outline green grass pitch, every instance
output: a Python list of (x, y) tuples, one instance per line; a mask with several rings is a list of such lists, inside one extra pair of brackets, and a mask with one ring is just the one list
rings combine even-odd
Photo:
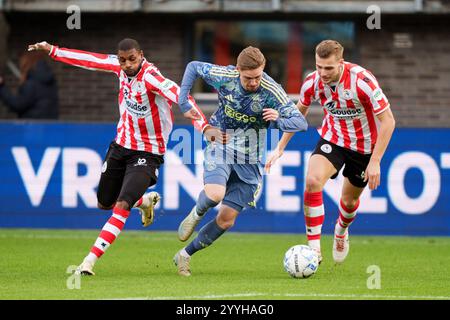
[[(293, 279), (284, 271), (282, 262), (285, 251), (292, 245), (305, 243), (305, 235), (227, 233), (210, 247), (197, 253), (191, 261), (192, 276), (188, 278), (179, 277), (172, 262), (173, 254), (184, 245), (176, 239), (176, 232), (133, 231), (125, 230), (95, 266), (96, 277), (81, 277), (80, 288), (69, 289), (67, 284), (76, 288), (76, 279), (66, 272), (69, 266), (79, 264), (88, 251), (98, 235), (98, 230), (66, 230), (0, 229), (0, 299), (207, 299), (244, 299), (248, 300), (305, 299), (450, 299), (450, 238), (350, 236), (351, 247), (349, 256), (343, 265), (334, 266), (331, 253), (332, 237), (324, 236), (322, 240), (323, 262), (316, 274), (309, 279)], [(381, 289), (367, 289), (368, 280), (373, 274), (367, 272), (369, 266), (379, 266), (381, 274)]]

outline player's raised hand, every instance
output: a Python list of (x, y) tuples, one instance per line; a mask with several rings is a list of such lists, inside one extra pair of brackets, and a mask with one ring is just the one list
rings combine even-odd
[(263, 111), (263, 120), (268, 121), (275, 121), (278, 119), (279, 115), (278, 111), (274, 109), (270, 108), (264, 108)]
[(283, 155), (283, 151), (282, 151), (277, 148), (273, 150), (267, 160), (264, 169), (269, 175), (272, 165), (274, 165), (279, 158)]
[(28, 46), (28, 51), (37, 51), (42, 50), (40, 51), (45, 51), (48, 53), (50, 52), (52, 45), (48, 43), (45, 41), (41, 42), (39, 42)]
[(184, 117), (188, 119), (195, 120), (201, 120), (202, 118), (201, 114), (198, 111), (193, 108), (191, 108), (191, 109), (184, 113)]
[(205, 129), (204, 134), (205, 137), (208, 141), (213, 142), (217, 142), (223, 144), (229, 143), (228, 142), (230, 138), (231, 137), (227, 134), (223, 132), (218, 128), (216, 127), (210, 126)]
[(376, 160), (371, 159), (367, 167), (365, 172), (364, 181), (368, 181), (368, 183), (370, 190), (376, 190), (377, 188), (380, 184), (380, 162)]

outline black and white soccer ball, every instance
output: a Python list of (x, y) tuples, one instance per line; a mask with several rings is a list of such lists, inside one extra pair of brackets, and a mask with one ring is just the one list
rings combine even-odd
[(315, 250), (310, 247), (306, 245), (295, 245), (288, 249), (284, 257), (284, 268), (289, 275), (294, 278), (307, 278), (315, 274), (317, 270), (319, 265), (318, 256)]

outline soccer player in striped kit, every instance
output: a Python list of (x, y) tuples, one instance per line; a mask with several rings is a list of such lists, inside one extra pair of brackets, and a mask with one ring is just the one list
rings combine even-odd
[[(318, 101), (323, 107), (324, 117), (320, 133), (321, 137), (309, 161), (304, 192), (304, 212), (308, 244), (318, 252), (320, 262), (322, 259), (320, 241), (322, 225), (324, 221), (324, 211), (322, 191), (328, 179), (335, 179), (342, 167), (344, 180), (339, 206), (339, 216), (335, 226), (333, 246), (333, 258), (336, 263), (342, 263), (348, 255), (349, 249), (348, 228), (355, 218), (359, 203), (360, 196), (367, 184), (372, 191), (380, 185), (380, 163), (390, 140), (395, 127), (395, 120), (386, 97), (373, 74), (361, 66), (344, 61), (342, 45), (333, 40), (324, 40), (315, 48), (316, 70), (307, 76), (301, 88), (300, 99), (297, 106), (305, 117), (312, 101)], [(280, 157), (293, 134), (285, 133), (266, 164), (266, 171)], [(375, 120), (379, 119), (379, 129)]]
[(184, 113), (192, 108), (187, 99), (189, 91), (198, 77), (217, 90), (219, 99), (219, 106), (210, 119), (210, 125), (204, 131), (204, 135), (208, 141), (205, 152), (203, 183), (204, 188), (199, 195), (195, 205), (187, 216), (181, 223), (178, 230), (178, 236), (181, 241), (188, 240), (197, 225), (209, 209), (221, 204), (217, 215), (199, 230), (198, 237), (175, 254), (174, 261), (178, 268), (178, 273), (183, 276), (190, 276), (190, 258), (197, 252), (209, 246), (234, 225), (236, 218), (242, 210), (255, 206), (256, 198), (259, 191), (262, 178), (261, 160), (266, 137), (266, 130), (271, 123), (284, 132), (306, 131), (308, 123), (284, 91), (280, 85), (264, 72), (266, 59), (259, 49), (247, 46), (237, 57), (237, 66), (222, 66), (196, 61), (190, 62), (186, 69), (181, 86), (180, 107)]
[[(154, 207), (159, 200), (159, 195), (155, 192), (144, 194), (149, 187), (156, 184), (158, 177), (158, 169), (163, 164), (166, 147), (173, 124), (173, 116), (170, 103), (178, 103), (179, 87), (172, 81), (163, 77), (157, 67), (146, 60), (138, 42), (132, 39), (124, 39), (118, 43), (118, 55), (110, 55), (63, 48), (43, 42), (28, 46), (30, 50), (45, 50), (54, 60), (90, 70), (111, 72), (118, 77), (120, 86), (118, 99), (120, 114), (115, 141), (111, 142), (104, 161), (97, 194), (99, 209), (114, 211), (112, 215), (105, 225), (90, 251), (78, 268), (76, 273), (94, 275), (93, 266), (118, 236), (129, 216), (131, 208), (135, 207), (139, 209), (144, 228), (152, 223), (154, 216)], [(190, 95), (186, 101), (192, 108), (183, 115), (193, 120), (194, 125), (198, 130), (202, 130), (207, 126), (207, 121)]]

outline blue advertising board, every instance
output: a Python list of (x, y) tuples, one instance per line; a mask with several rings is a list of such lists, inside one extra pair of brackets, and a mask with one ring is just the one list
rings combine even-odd
[[(111, 213), (97, 209), (96, 192), (104, 157), (110, 142), (114, 137), (117, 128), (111, 124), (28, 123), (1, 123), (0, 128), (0, 191), (3, 201), (0, 211), (0, 227), (43, 228), (100, 229)], [(381, 185), (375, 192), (366, 188), (363, 194), (358, 215), (352, 226), (352, 234), (425, 235), (450, 236), (450, 129), (399, 129), (395, 131), (390, 144), (381, 164)], [(289, 144), (285, 153), (269, 175), (265, 175), (262, 189), (255, 209), (243, 211), (232, 230), (246, 232), (271, 232), (304, 233), (305, 229), (302, 209), (304, 181), (308, 159), (319, 137), (316, 130), (310, 128), (307, 132), (296, 134)], [(176, 230), (183, 217), (189, 212), (202, 188), (202, 137), (189, 126), (175, 126), (170, 138), (164, 164), (159, 173), (159, 181), (153, 189), (163, 195), (151, 230)], [(337, 179), (328, 181), (324, 191), (325, 220), (323, 233), (331, 233), (338, 215), (338, 204), (342, 182), (342, 174)], [(128, 218), (126, 229), (141, 229), (137, 210)], [(277, 141), (279, 132), (269, 134), (268, 141)], [(204, 223), (214, 216), (216, 212), (210, 211)]]

